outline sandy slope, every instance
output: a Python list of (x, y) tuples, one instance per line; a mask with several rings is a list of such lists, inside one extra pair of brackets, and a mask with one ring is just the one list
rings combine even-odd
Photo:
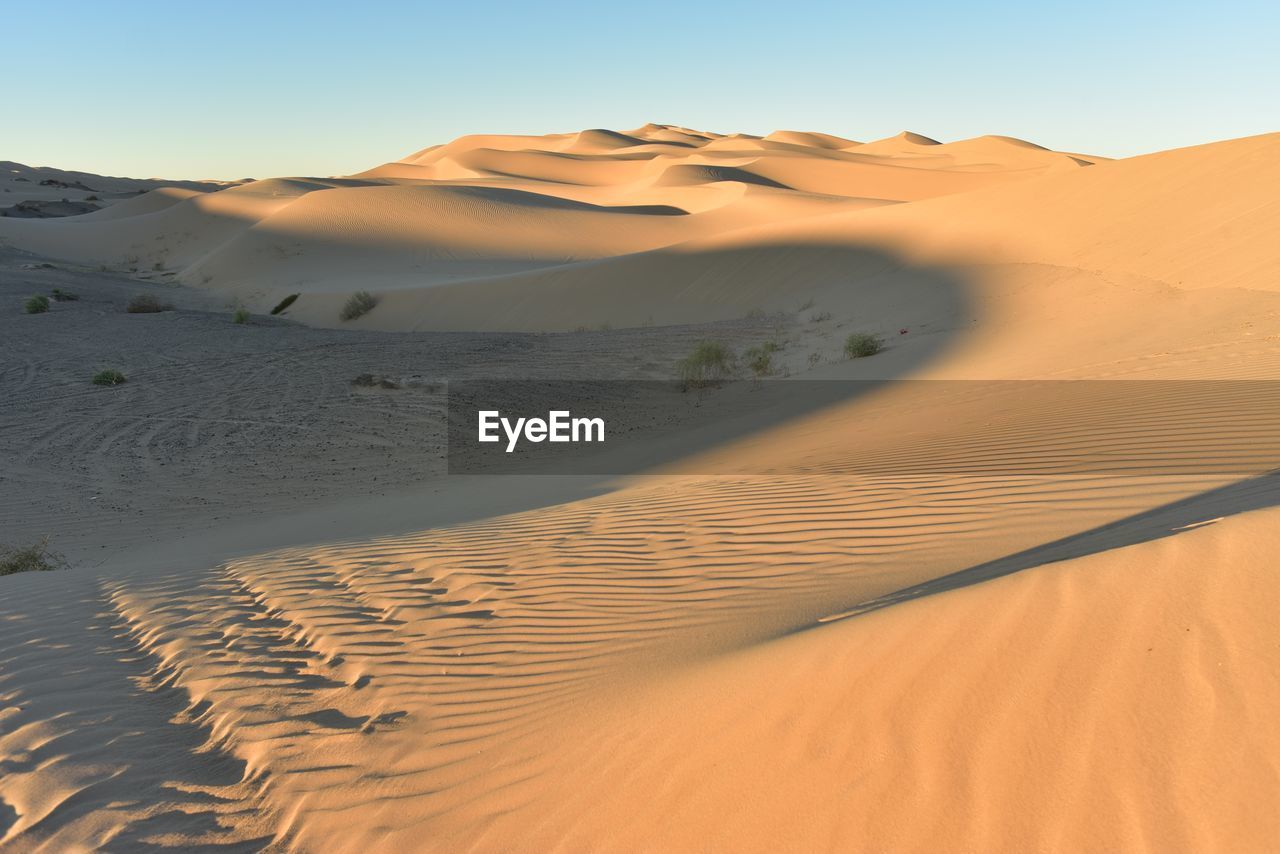
[[(494, 844), (520, 836), (536, 845), (659, 849), (696, 848), (709, 836), (738, 850), (809, 850), (870, 842), (876, 850), (930, 851), (1043, 850), (1267, 851), (1280, 828), (1274, 809), (1280, 741), (1268, 722), (1280, 702), (1280, 652), (1271, 615), (1280, 602), (1273, 564), (1280, 545), (1280, 515), (1274, 509), (1172, 537), (921, 599), (700, 662), (617, 691), (562, 728), (548, 787), (529, 785), (529, 802), (496, 819), (481, 839)], [(602, 803), (594, 794), (607, 787), (611, 796)]]
[[(1264, 722), (1275, 709), (1275, 511), (830, 622), (854, 604), (1116, 515), (1179, 490), (1165, 483), (873, 483), (812, 479), (659, 483), (593, 501), (403, 538), (290, 551), (191, 573), (114, 571), (86, 589), (68, 577), (15, 579), (5, 618), (17, 643), (6, 650), (5, 800), (18, 817), (9, 833), (56, 850), (79, 842), (190, 842), (273, 837), (305, 850), (508, 848), (687, 848), (709, 839), (753, 850), (847, 846), (860, 838), (913, 850), (979, 850), (988, 847), (1261, 850), (1274, 830), (1275, 746)], [(1113, 542), (1085, 543), (1092, 550), (1170, 533), (1167, 519)]]
[[(100, 215), (4, 232), (87, 260), (109, 240), (162, 242), (187, 277), (316, 275), (301, 301), (323, 325), (365, 263), (385, 300), (361, 325), (542, 329), (652, 316), (654, 324), (733, 317), (754, 306), (790, 311), (784, 356), (798, 373), (811, 350), (820, 356), (808, 378), (1180, 380), (1175, 396), (1149, 400), (1163, 384), (1116, 395), (1017, 392), (1043, 385), (952, 385), (922, 399), (905, 383), (808, 413), (685, 462), (687, 475), (628, 479), (603, 495), (439, 521), (415, 532), (372, 538), (338, 513), (304, 544), (228, 560), (216, 543), (62, 575), (7, 578), (0, 619), (15, 640), (0, 650), (0, 833), (17, 849), (237, 844), (307, 850), (551, 850), (1268, 851), (1276, 837), (1280, 752), (1271, 722), (1280, 706), (1277, 562), (1280, 452), (1270, 389), (1204, 380), (1274, 380), (1280, 371), (1280, 248), (1263, 238), (1276, 229), (1280, 136), (1260, 137), (1100, 164), (998, 137), (941, 145), (912, 134), (871, 144), (787, 131), (760, 138), (649, 127), (548, 137), (467, 137), (349, 179), (263, 181), (116, 220)], [(886, 353), (852, 363), (831, 358), (852, 329), (889, 335)], [(1225, 441), (1237, 451), (1226, 468), (1199, 467)], [(495, 478), (494, 500), (537, 485)], [(801, 171), (827, 189), (795, 190)], [(1154, 468), (1127, 467), (1154, 447)], [(428, 286), (405, 277), (414, 257)], [(1255, 389), (1244, 405), (1222, 389)]]

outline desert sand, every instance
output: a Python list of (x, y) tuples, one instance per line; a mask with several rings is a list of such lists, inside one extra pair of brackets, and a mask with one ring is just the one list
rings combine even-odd
[[(23, 851), (223, 847), (299, 851), (1268, 851), (1280, 836), (1280, 637), (1273, 617), (1280, 604), (1280, 404), (1271, 388), (1280, 366), (1280, 133), (1113, 161), (999, 136), (942, 143), (912, 132), (866, 144), (811, 131), (724, 135), (654, 124), (543, 137), (469, 136), (351, 175), (153, 189), (83, 216), (0, 219), (4, 349), (0, 542), (49, 533), (73, 569), (0, 577), (0, 846)], [(443, 383), (464, 377), (664, 379), (700, 339), (742, 350), (772, 340), (780, 346), (765, 382), (885, 380), (873, 390), (759, 426), (738, 422), (637, 476), (447, 475), (441, 433)], [(21, 297), (57, 286), (82, 295), (42, 315), (20, 315)], [(142, 290), (163, 295), (176, 311), (132, 316), (123, 305)], [(873, 358), (843, 358), (849, 333), (879, 335), (887, 347)], [(343, 322), (340, 308), (359, 289), (379, 299), (367, 315)], [(119, 389), (88, 385), (88, 373), (110, 364), (130, 375)], [(395, 389), (353, 387), (364, 373), (394, 379)], [(291, 293), (299, 299), (278, 318), (266, 313)], [(231, 305), (252, 310), (249, 324), (231, 323)], [(730, 389), (704, 405), (736, 406)]]

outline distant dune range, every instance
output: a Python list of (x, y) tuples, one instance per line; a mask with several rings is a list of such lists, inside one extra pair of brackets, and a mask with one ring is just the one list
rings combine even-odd
[[(442, 507), (484, 490), (449, 479), (415, 532), (376, 537), (344, 529), (341, 504), (304, 543), (249, 556), (179, 543), (150, 565), (120, 560), (82, 572), (5, 579), (0, 620), (12, 640), (0, 649), (0, 839), (24, 848), (240, 844), (300, 850), (503, 850), (1268, 851), (1279, 837), (1280, 581), (1280, 450), (1264, 416), (1280, 362), (1280, 133), (1109, 162), (998, 136), (943, 144), (910, 133), (866, 145), (815, 132), (728, 136), (653, 125), (546, 137), (468, 136), (351, 177), (266, 179), (213, 192), (158, 190), (84, 217), (0, 221), (0, 236), (25, 249), (223, 292), (261, 310), (298, 291), (294, 319), (332, 327), (349, 292), (370, 289), (382, 302), (350, 325), (364, 329), (535, 330), (687, 324), (784, 311), (782, 359), (795, 376), (817, 379), (1178, 381), (1168, 409), (1143, 410), (1143, 396), (1039, 393), (1032, 408), (1011, 383), (946, 385), (947, 395), (915, 397), (910, 384), (891, 385), (719, 444), (664, 475), (616, 481), (604, 494), (450, 518)], [(1122, 471), (1149, 443), (1176, 432), (1244, 439), (1239, 471), (1198, 472), (1195, 441), (1152, 471)], [(883, 335), (886, 351), (868, 360), (833, 356), (851, 330)], [(1265, 390), (1260, 410), (1233, 407), (1225, 383), (1249, 380)], [(493, 500), (547, 490), (535, 480), (493, 479)], [(1087, 454), (1117, 462), (1119, 472), (1069, 468)]]
[[(311, 324), (337, 325), (340, 302), (358, 286), (387, 298), (387, 308), (358, 321), (365, 327), (391, 329), (572, 329), (579, 325), (631, 326), (722, 319), (756, 308), (771, 309), (803, 293), (845, 295), (859, 277), (838, 251), (857, 239), (843, 233), (831, 247), (813, 248), (804, 240), (792, 254), (818, 255), (798, 269), (786, 263), (789, 279), (781, 292), (772, 269), (743, 279), (741, 256), (789, 237), (788, 224), (1016, 182), (1047, 173), (1073, 172), (1098, 159), (1062, 154), (1001, 136), (944, 144), (911, 133), (867, 145), (822, 134), (779, 132), (766, 137), (708, 134), (653, 124), (623, 133), (599, 130), (545, 137), (468, 136), (347, 178), (290, 178), (248, 182), (216, 193), (163, 189), (92, 214), (44, 222), (0, 221), (0, 233), (21, 246), (83, 263), (153, 273), (164, 271), (190, 285), (219, 289), (263, 311), (291, 292), (304, 294), (292, 315)], [(718, 254), (711, 265), (696, 260), (710, 251)], [(573, 293), (572, 306), (560, 301), (566, 290)]]

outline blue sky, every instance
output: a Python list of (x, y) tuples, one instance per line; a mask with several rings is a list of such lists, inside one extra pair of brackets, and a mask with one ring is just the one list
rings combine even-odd
[(470, 132), (548, 133), (595, 127), (630, 128), (651, 120), (719, 131), (820, 130), (867, 141), (908, 129), (946, 140), (998, 132), (1064, 150), (1123, 156), (1280, 129), (1280, 4), (1259, 2), (1081, 2), (1057, 5), (1029, 2), (899, 3), (615, 2), (317, 2), (0, 0), (4, 37), (0, 159), (130, 176), (219, 177), (349, 173)]

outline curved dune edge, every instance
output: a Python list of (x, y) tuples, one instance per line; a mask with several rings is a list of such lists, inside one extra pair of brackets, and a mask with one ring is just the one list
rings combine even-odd
[[(915, 490), (828, 478), (655, 483), (607, 497), (421, 535), (287, 551), (192, 574), (102, 577), (94, 590), (67, 596), (64, 579), (28, 579), (3, 609), (13, 642), (5, 651), (2, 801), (13, 814), (7, 836), (55, 850), (77, 845), (273, 841), (305, 850), (361, 851), (379, 845), (437, 850), (577, 847), (631, 850), (718, 844), (751, 851), (873, 844), (904, 850), (1121, 846), (1127, 850), (1260, 850), (1276, 831), (1276, 737), (1266, 723), (1280, 698), (1273, 618), (1280, 594), (1271, 566), (1280, 552), (1280, 512), (1268, 510), (1153, 533), (1161, 538), (1019, 572), (844, 619), (840, 603), (866, 601), (1042, 540), (1054, 530), (1046, 507), (1076, 528), (1159, 501), (1154, 484), (941, 482)], [(1163, 487), (1171, 498), (1196, 486)]]
[(1280, 653), (1271, 616), (1280, 604), (1280, 584), (1270, 569), (1280, 552), (1280, 510), (1229, 519), (1166, 539), (1047, 567), (915, 601), (731, 655), (604, 700), (577, 724), (556, 755), (556, 774), (528, 805), (501, 816), (475, 837), (483, 848), (520, 837), (537, 846), (640, 848), (695, 847), (709, 840), (739, 850), (873, 847), (895, 850), (1265, 850), (1280, 830), (1272, 805), (1280, 793), (1275, 764), (1280, 738), (1266, 722), (1280, 703)]

